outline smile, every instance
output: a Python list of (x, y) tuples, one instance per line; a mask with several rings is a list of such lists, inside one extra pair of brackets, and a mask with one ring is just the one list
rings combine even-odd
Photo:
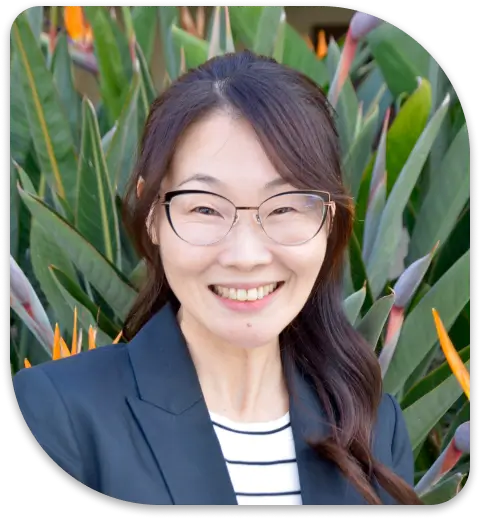
[(284, 282), (275, 282), (269, 284), (248, 288), (237, 288), (220, 285), (210, 285), (209, 289), (217, 295), (225, 299), (244, 302), (252, 302), (261, 300), (277, 290)]

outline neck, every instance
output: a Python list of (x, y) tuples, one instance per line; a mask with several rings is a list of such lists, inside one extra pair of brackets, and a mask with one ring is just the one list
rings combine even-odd
[(194, 363), (206, 403), (210, 412), (222, 415), (234, 421), (257, 422), (273, 420), (282, 416), (288, 411), (289, 405), (288, 393), (284, 379), (278, 339), (266, 344), (251, 349), (222, 341), (210, 334), (192, 319), (180, 312), (177, 317)]

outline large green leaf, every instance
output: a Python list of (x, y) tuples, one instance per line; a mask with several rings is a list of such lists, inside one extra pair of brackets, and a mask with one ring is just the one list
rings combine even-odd
[(69, 124), (64, 115), (51, 73), (47, 70), (42, 52), (36, 41), (25, 15), (21, 14), (16, 19), (12, 27), (12, 38), (15, 50), (18, 56), (20, 68), (20, 83), (26, 108), (26, 113), (29, 123), (30, 131), (40, 166), (50, 186), (60, 197), (69, 202), (70, 206), (74, 208), (77, 160)]
[(441, 452), (442, 451), (447, 448), (448, 444), (454, 436), (457, 429), (460, 425), (470, 420), (470, 402), (465, 395), (465, 401), (453, 418), (442, 440), (442, 444), (440, 448)]
[(54, 80), (58, 91), (63, 110), (69, 122), (71, 131), (77, 152), (79, 149), (81, 130), (81, 98), (75, 87), (72, 68), (72, 61), (69, 53), (67, 37), (63, 32), (57, 37), (52, 63), (52, 68)]
[(370, 49), (384, 77), (391, 92), (397, 97), (404, 92), (411, 93), (416, 87), (418, 77), (428, 77), (430, 55), (418, 42), (396, 27), (387, 23), (383, 23), (367, 35), (367, 41)]
[(469, 299), (470, 295), (469, 282), (469, 266), (470, 256), (468, 251), (444, 274), (408, 315), (403, 325), (395, 352), (384, 379), (384, 384), (386, 391), (395, 394), (399, 391), (410, 375), (421, 361), (429, 352), (437, 340), (437, 336), (432, 315), (432, 307), (437, 310), (447, 330), (451, 327)]
[(112, 22), (109, 20), (107, 12), (102, 8), (98, 7), (84, 7), (92, 27), (94, 35), (94, 48), (100, 73), (99, 77), (102, 100), (106, 108), (110, 124), (112, 126), (119, 116), (130, 81), (130, 77), (124, 63), (124, 55), (125, 51), (120, 48), (118, 44), (118, 40)]
[(353, 325), (355, 323), (365, 300), (366, 294), (366, 289), (365, 287), (347, 297), (343, 303), (345, 313), (349, 321)]
[(256, 30), (254, 43), (252, 50), (257, 53), (268, 56), (272, 56), (275, 48), (275, 44), (278, 34), (281, 29), (284, 22), (285, 14), (284, 8), (280, 6), (267, 6), (262, 8), (262, 10)]
[[(451, 374), (447, 379), (435, 388), (410, 406), (403, 410), (403, 414), (405, 419), (413, 450), (418, 447), (432, 429), (445, 414), (448, 410), (463, 393), (462, 389), (455, 376)], [(465, 365), (469, 367), (469, 360)]]
[(389, 276), (390, 267), (400, 241), (402, 228), (400, 224), (402, 220), (402, 215), (424, 165), (434, 140), (448, 109), (448, 98), (437, 111), (422, 133), (401, 172), (387, 200), (382, 216), (372, 251), (367, 266), (368, 277), (374, 297), (378, 296), (382, 290)]
[(394, 302), (395, 296), (392, 294), (381, 298), (375, 302), (366, 314), (360, 321), (356, 327), (357, 331), (359, 331), (368, 343), (375, 349), (376, 347), (382, 331)]
[(136, 296), (136, 292), (128, 283), (125, 277), (87, 241), (64, 219), (54, 212), (41, 200), (37, 197), (27, 193), (19, 187), (20, 196), (30, 211), (33, 217), (37, 219), (41, 226), (48, 231), (54, 240), (63, 246), (65, 251), (78, 269), (97, 290), (121, 320), (125, 318)]
[(469, 197), (470, 191), (470, 183), (469, 166), (470, 160), (468, 134), (465, 124), (451, 144), (439, 170), (435, 172), (435, 176), (416, 218), (416, 222), (410, 243), (408, 261), (413, 261), (424, 254), (438, 241), (443, 245), (455, 224)]
[(150, 63), (153, 51), (155, 37), (155, 33), (157, 25), (156, 7), (144, 6), (138, 6), (133, 8), (132, 16), (132, 20), (137, 42), (140, 46), (147, 62)]
[(86, 340), (86, 334), (91, 326), (97, 329), (97, 345), (105, 345), (111, 343), (113, 339), (117, 336), (119, 331), (115, 325), (102, 313), (100, 308), (95, 305), (83, 291), (77, 283), (60, 269), (53, 265), (48, 270), (52, 280), (64, 299), (63, 303), (67, 302), (68, 306), (73, 316), (74, 309), (76, 306), (78, 319), (84, 329), (84, 340)]
[(135, 76), (114, 132), (108, 145), (105, 153), (109, 177), (114, 191), (123, 194), (127, 180), (131, 173), (133, 168), (139, 135), (138, 128), (138, 102), (140, 84), (138, 76)]
[(81, 150), (79, 164), (77, 192), (77, 202), (75, 216), (76, 227), (83, 236), (101, 253), (111, 262), (120, 267), (121, 262), (119, 236), (118, 219), (114, 203), (114, 195), (103, 153), (98, 125), (94, 108), (89, 100), (85, 97), (82, 109), (82, 116), (83, 120)]
[[(402, 408), (408, 407), (434, 389), (451, 375), (451, 368), (446, 360), (444, 363), (429, 373), (424, 377), (409, 390), (402, 399), (400, 403)], [(465, 364), (470, 358), (470, 346), (468, 346), (459, 352), (460, 357)]]
[(375, 130), (378, 119), (378, 108), (376, 107), (364, 120), (360, 131), (353, 141), (348, 152), (343, 161), (343, 168), (346, 184), (349, 188), (350, 193), (353, 198), (356, 198), (361, 181), (363, 172), (371, 156), (375, 134)]
[[(136, 48), (136, 54), (140, 66), (139, 91), (138, 122), (141, 128), (143, 126), (149, 113), (151, 105), (157, 96), (157, 93), (146, 61), (141, 49), (137, 43)], [(136, 73), (130, 86), (130, 90), (133, 88), (136, 80)], [(129, 101), (130, 93), (129, 93), (125, 102), (126, 105)]]
[(172, 80), (176, 79), (179, 73), (180, 65), (180, 53), (179, 48), (174, 44), (173, 33), (173, 26), (176, 26), (178, 22), (178, 7), (174, 6), (159, 6), (158, 11), (160, 30), (160, 35), (162, 43), (166, 69), (169, 77)]
[(202, 64), (207, 60), (208, 54), (208, 43), (190, 34), (176, 26), (172, 26), (171, 30), (174, 43), (179, 53), (182, 47), (184, 48), (186, 60), (186, 68), (195, 68)]
[[(328, 73), (326, 65), (316, 57), (300, 34), (290, 25), (287, 23), (285, 27), (283, 47), (283, 64), (290, 66), (303, 73), (321, 86), (325, 86), (328, 82)], [(257, 6), (229, 6), (229, 10), (233, 33), (235, 41), (240, 41), (248, 48), (253, 48), (263, 7)]]
[(35, 6), (25, 10), (24, 12), (31, 27), (33, 33), (36, 40), (39, 40), (41, 34), (44, 21), (44, 8), (41, 6)]
[(19, 87), (21, 80), (21, 66), (18, 56), (15, 55), (12, 60), (10, 71), (10, 155), (20, 166), (25, 167), (26, 156), (32, 146), (32, 142), (28, 120), (24, 102), (23, 90)]

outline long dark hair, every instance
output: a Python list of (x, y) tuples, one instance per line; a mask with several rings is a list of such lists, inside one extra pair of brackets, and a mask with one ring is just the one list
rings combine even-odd
[[(157, 247), (150, 240), (145, 224), (151, 208), (156, 201), (179, 139), (188, 126), (216, 110), (225, 110), (242, 117), (251, 124), (269, 158), (281, 176), (298, 188), (327, 190), (336, 204), (324, 262), (309, 299), (299, 314), (281, 334), (280, 343), (288, 361), (299, 367), (311, 380), (331, 422), (335, 425), (329, 438), (311, 445), (317, 452), (334, 463), (371, 505), (382, 503), (372, 483), (373, 478), (401, 504), (416, 504), (420, 502), (412, 488), (401, 478), (374, 459), (371, 452), (372, 432), (382, 392), (382, 381), (378, 362), (371, 348), (349, 323), (343, 311), (341, 287), (344, 252), (351, 236), (354, 211), (352, 202), (342, 182), (340, 155), (333, 111), (320, 88), (306, 76), (269, 58), (244, 51), (214, 58), (183, 75), (154, 101), (147, 119), (140, 145), (138, 160), (124, 199), (124, 222), (138, 252), (146, 262), (147, 272), (146, 281), (128, 315), (124, 327), (125, 337), (130, 338), (168, 301), (178, 310), (179, 303), (166, 281)], [(141, 175), (144, 180), (142, 196), (137, 197), (137, 183)]]

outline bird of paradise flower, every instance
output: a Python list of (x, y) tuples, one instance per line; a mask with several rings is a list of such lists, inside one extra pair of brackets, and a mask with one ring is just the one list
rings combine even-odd
[[(72, 356), (82, 351), (82, 328), (77, 332), (77, 309), (75, 306), (74, 311), (73, 337), (72, 340), (71, 348), (69, 349), (64, 339), (61, 337), (59, 325), (56, 323), (55, 328), (52, 352), (52, 360), (56, 360)], [(96, 335), (97, 329), (90, 325), (88, 332), (88, 350), (96, 349)], [(120, 341), (123, 332), (121, 330), (112, 343), (116, 344)], [(24, 358), (24, 364), (25, 368), (30, 368), (31, 364), (27, 358)]]

